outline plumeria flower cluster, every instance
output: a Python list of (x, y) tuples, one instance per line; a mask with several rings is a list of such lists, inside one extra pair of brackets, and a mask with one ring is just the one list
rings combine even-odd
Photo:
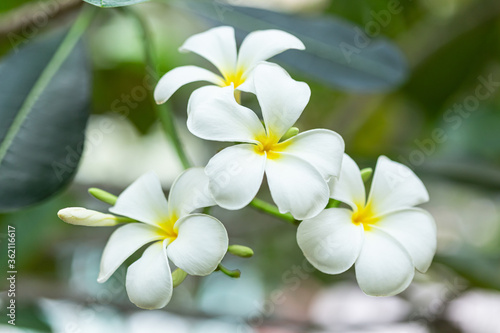
[[(167, 201), (163, 193), (158, 177), (152, 171), (140, 177), (119, 195), (114, 206), (110, 208), (110, 212), (128, 218), (132, 221), (120, 226), (111, 236), (105, 248), (102, 256), (98, 282), (104, 283), (124, 261), (144, 245), (150, 244), (141, 257), (128, 268), (126, 278), (126, 289), (131, 302), (144, 309), (155, 309), (164, 307), (172, 297), (173, 283), (169, 260), (183, 271), (191, 275), (206, 276), (214, 271), (226, 253), (228, 246), (228, 238), (226, 230), (220, 221), (209, 215), (191, 213), (198, 208), (211, 206), (215, 203), (210, 196), (203, 195), (208, 184), (208, 180), (201, 168), (191, 168), (180, 175), (172, 186)], [(123, 220), (114, 215), (96, 212), (77, 207), (59, 210), (58, 216), (67, 223), (90, 226), (113, 226)]]
[[(298, 222), (297, 241), (305, 256), (318, 270), (328, 274), (340, 274), (354, 265), (359, 286), (367, 295), (384, 296), (397, 294), (407, 288), (413, 278), (415, 269), (423, 273), (429, 268), (436, 249), (436, 228), (432, 215), (416, 206), (429, 200), (425, 186), (410, 169), (383, 156), (378, 160), (369, 195), (366, 199), (362, 173), (354, 161), (344, 153), (344, 141), (338, 133), (327, 129), (314, 129), (300, 133), (294, 126), (309, 102), (311, 91), (306, 83), (294, 80), (282, 67), (264, 60), (289, 49), (304, 49), (302, 42), (286, 32), (275, 30), (256, 31), (248, 34), (237, 53), (233, 27), (218, 27), (190, 37), (179, 50), (197, 53), (214, 64), (220, 75), (196, 66), (185, 66), (173, 69), (162, 77), (155, 90), (156, 103), (164, 103), (181, 86), (193, 81), (208, 81), (214, 85), (202, 87), (193, 92), (189, 100), (187, 126), (190, 132), (201, 139), (231, 144), (213, 156), (204, 168), (191, 168), (181, 174), (172, 186), (168, 202), (164, 197), (158, 178), (152, 173), (143, 175), (114, 200), (109, 214), (78, 208), (69, 208), (59, 211), (59, 217), (68, 223), (92, 226), (108, 226), (123, 223), (112, 235), (103, 253), (98, 281), (103, 283), (131, 255), (145, 244), (150, 244), (139, 259), (127, 269), (126, 286), (130, 300), (140, 307), (150, 309), (161, 308), (169, 302), (176, 280), (172, 277), (169, 260), (184, 274), (203, 276), (223, 267), (219, 264), (228, 250), (228, 236), (222, 223), (214, 217), (192, 212), (199, 208), (216, 205), (229, 210), (241, 209), (255, 200), (265, 175), (273, 201), (281, 214), (290, 214)], [(256, 94), (262, 116), (241, 104), (241, 91)], [(243, 258), (252, 251), (236, 247)]]

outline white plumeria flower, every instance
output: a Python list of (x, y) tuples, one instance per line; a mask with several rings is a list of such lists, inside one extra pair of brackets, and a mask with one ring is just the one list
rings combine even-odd
[(304, 44), (296, 37), (286, 32), (279, 30), (265, 30), (252, 32), (243, 40), (238, 55), (236, 45), (234, 28), (227, 26), (220, 26), (192, 36), (179, 48), (180, 52), (194, 52), (211, 62), (219, 71), (221, 75), (196, 66), (183, 66), (175, 68), (165, 74), (160, 80), (154, 92), (155, 101), (159, 104), (164, 103), (182, 86), (189, 83), (199, 81), (207, 81), (221, 87), (230, 86), (241, 91), (252, 92), (251, 74), (257, 64), (289, 49), (305, 49)]
[[(206, 276), (214, 271), (226, 253), (228, 246), (228, 238), (226, 230), (220, 221), (211, 216), (202, 214), (190, 214), (194, 209), (215, 205), (208, 191), (208, 180), (202, 168), (192, 168), (181, 174), (171, 187), (168, 203), (165, 198), (158, 177), (152, 172), (143, 175), (120, 194), (114, 206), (109, 209), (112, 213), (128, 217), (141, 223), (128, 223), (118, 228), (111, 236), (103, 252), (98, 279), (100, 283), (105, 282), (125, 260), (145, 244), (152, 243), (146, 249), (141, 257), (128, 268), (126, 278), (126, 289), (131, 302), (144, 309), (156, 309), (164, 307), (172, 296), (173, 284), (169, 260), (190, 275)], [(95, 214), (87, 225), (95, 225)], [(64, 221), (65, 214), (59, 214)], [(80, 219), (79, 224), (84, 224)]]
[(349, 156), (344, 155), (340, 177), (331, 182), (332, 198), (348, 204), (352, 210), (341, 208), (328, 208), (314, 218), (303, 221), (298, 227), (297, 239), (299, 246), (310, 263), (320, 271), (330, 274), (336, 274), (344, 272), (354, 264), (357, 281), (366, 294), (376, 296), (388, 296), (397, 294), (406, 289), (413, 279), (415, 268), (421, 272), (426, 272), (431, 263), (436, 250), (436, 226), (433, 218), (428, 212), (415, 206), (428, 201), (428, 192), (419, 178), (407, 167), (384, 156), (379, 157), (373, 179), (368, 200), (365, 199), (365, 189), (358, 166)]
[(265, 172), (273, 199), (282, 213), (289, 212), (297, 219), (309, 218), (319, 213), (327, 204), (329, 195), (328, 180), (339, 174), (344, 147), (344, 142), (340, 135), (330, 130), (320, 129), (306, 131), (284, 141), (280, 141), (289, 128), (293, 125), (302, 113), (310, 98), (310, 89), (306, 83), (293, 80), (281, 67), (268, 63), (262, 63), (255, 69), (254, 80), (256, 95), (262, 110), (264, 126), (253, 111), (240, 105), (236, 102), (230, 87), (226, 88), (204, 87), (194, 92), (188, 107), (188, 128), (196, 136), (208, 140), (243, 143), (226, 148), (214, 156), (204, 170), (209, 178), (209, 187), (217, 204), (226, 209), (239, 209), (249, 204), (258, 192)]

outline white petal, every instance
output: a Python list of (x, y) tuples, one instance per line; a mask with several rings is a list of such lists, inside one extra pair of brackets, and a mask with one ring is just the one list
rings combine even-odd
[(384, 156), (379, 156), (373, 178), (369, 199), (372, 205), (373, 210), (379, 215), (392, 211), (415, 206), (428, 201), (429, 197), (427, 190), (421, 180), (406, 166), (400, 163), (392, 161)]
[(310, 218), (320, 213), (325, 207), (328, 201), (329, 191), (327, 183), (318, 171), (313, 166), (301, 159), (292, 155), (280, 154), (278, 158), (268, 159), (266, 166), (266, 174), (271, 194), (274, 201), (282, 213), (290, 212), (295, 218), (301, 220)]
[(176, 215), (178, 218), (188, 214), (199, 208), (211, 206), (215, 205), (215, 202), (208, 188), (209, 180), (205, 173), (203, 168), (190, 168), (177, 177), (172, 186), (169, 195), (169, 212)]
[(263, 133), (264, 129), (257, 115), (251, 110), (238, 104), (235, 100), (232, 86), (222, 88), (211, 86), (207, 86), (196, 90), (191, 96), (188, 107), (188, 114), (187, 127), (193, 134), (203, 139), (216, 141), (237, 142), (250, 142), (257, 143), (255, 137)]
[(295, 49), (304, 50), (305, 48), (304, 44), (296, 37), (284, 31), (271, 29), (272, 30), (262, 30), (249, 33), (242, 43), (239, 51), (238, 60), (238, 68), (250, 69), (258, 63), (259, 61), (266, 60), (289, 49)]
[(375, 296), (391, 296), (399, 293), (406, 289), (413, 279), (414, 273), (414, 268), (410, 256), (400, 244), (390, 236), (382, 231), (373, 228), (365, 233), (364, 242), (359, 256), (355, 264), (356, 277), (359, 285), (364, 292), (368, 295)]
[(236, 67), (236, 63), (237, 55), (234, 28), (227, 26), (220, 26), (192, 36), (186, 40), (184, 44), (178, 49), (182, 52), (193, 52), (198, 54), (208, 60), (216, 66), (221, 73), (234, 71)]
[(109, 214), (105, 214), (100, 212), (79, 207), (70, 207), (63, 209), (59, 210), (58, 217), (65, 222), (71, 224), (75, 225), (90, 226), (115, 226), (118, 222), (116, 216)]
[(297, 236), (298, 244), (307, 259), (314, 267), (323, 272), (329, 274), (338, 274), (343, 272), (350, 268), (354, 263), (360, 252), (363, 241), (363, 227), (360, 225), (354, 225), (351, 220), (352, 212), (346, 209), (340, 208), (334, 208), (325, 210), (315, 217), (302, 221), (298, 227)]
[(178, 228), (178, 236), (167, 248), (167, 254), (169, 259), (177, 266), (189, 274), (194, 275), (204, 276), (213, 272), (224, 256), (228, 247), (228, 236), (225, 228), (221, 222), (212, 216), (201, 214), (193, 214), (185, 217), (176, 222), (175, 228)]
[(123, 226), (114, 231), (110, 237), (104, 249), (101, 261), (98, 279), (99, 284), (105, 282), (127, 258), (144, 245), (153, 241), (162, 239), (163, 237), (158, 233), (156, 228), (142, 223), (131, 223)]
[(113, 214), (121, 215), (156, 226), (168, 218), (168, 206), (167, 201), (162, 190), (161, 184), (155, 172), (148, 172), (140, 177), (120, 194), (114, 206), (109, 209)]
[(346, 154), (344, 153), (340, 175), (337, 179), (332, 178), (329, 182), (331, 194), (331, 198), (341, 201), (351, 206), (355, 212), (358, 208), (357, 205), (364, 207), (366, 199), (365, 187), (361, 175), (360, 169), (354, 160)]
[(317, 169), (325, 179), (329, 180), (332, 176), (337, 177), (340, 172), (341, 165), (344, 149), (344, 142), (341, 136), (337, 133), (333, 131), (324, 129), (316, 129), (300, 133), (286, 141), (290, 143), (283, 152), (284, 153), (293, 155), (306, 161)]
[(261, 63), (254, 69), (254, 84), (257, 97), (262, 110), (264, 121), (267, 131), (273, 133), (276, 137), (281, 138), (290, 127), (293, 126), (303, 111), (309, 100), (311, 92), (309, 87), (306, 83), (293, 80), (284, 69), (274, 64), (266, 63)]
[(226, 148), (214, 156), (208, 163), (205, 169), (206, 174), (209, 178), (209, 188), (214, 198), (218, 205), (226, 209), (234, 210), (243, 208), (250, 203), (257, 193), (263, 180), (263, 176), (266, 163), (266, 155), (260, 155), (255, 152), (255, 145), (247, 144), (240, 144)]
[(140, 259), (136, 261), (128, 268), (126, 278), (126, 288), (130, 301), (139, 307), (145, 309), (160, 309), (167, 305), (171, 298), (173, 289), (172, 278), (165, 250), (165, 246), (160, 242), (156, 242), (146, 249)]
[(221, 77), (205, 69), (195, 66), (182, 66), (173, 69), (166, 73), (159, 81), (154, 91), (154, 96), (156, 103), (161, 104), (165, 102), (182, 86), (189, 83), (199, 81), (207, 81), (221, 86), (224, 82)]
[(437, 235), (436, 234), (436, 225), (432, 216), (425, 210), (417, 208), (412, 208), (393, 212), (387, 215), (383, 215), (380, 220), (375, 224), (375, 228), (379, 228), (389, 234), (401, 244), (405, 248), (412, 258), (414, 266), (421, 272), (426, 272), (431, 263), (436, 250)]

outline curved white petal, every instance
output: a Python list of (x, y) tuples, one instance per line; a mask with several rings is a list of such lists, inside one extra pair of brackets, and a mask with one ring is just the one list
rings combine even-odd
[(329, 274), (338, 274), (344, 272), (352, 266), (359, 255), (363, 241), (363, 226), (353, 224), (351, 220), (352, 212), (346, 209), (340, 208), (334, 208), (325, 210), (315, 217), (302, 221), (298, 227), (297, 236), (298, 244), (305, 256), (312, 265), (320, 271)]
[(148, 172), (140, 177), (120, 194), (114, 206), (108, 210), (114, 214), (121, 215), (156, 226), (168, 218), (168, 206), (167, 201), (162, 190), (161, 184), (155, 172)]
[(357, 205), (364, 207), (366, 199), (365, 187), (361, 175), (360, 169), (354, 160), (346, 154), (344, 153), (340, 175), (337, 179), (332, 178), (329, 183), (330, 186), (331, 198), (345, 203), (352, 207), (355, 212), (358, 208)]
[(317, 169), (326, 180), (339, 175), (344, 151), (344, 142), (341, 136), (337, 133), (333, 131), (325, 129), (316, 129), (303, 132), (287, 140), (289, 144), (283, 152), (284, 153), (293, 155), (306, 161)]
[(359, 256), (355, 264), (356, 277), (360, 287), (367, 295), (376, 296), (391, 296), (399, 293), (406, 289), (412, 281), (414, 274), (414, 268), (410, 257), (406, 250), (394, 239), (389, 235), (377, 229), (374, 228), (365, 232), (363, 245)]
[(226, 209), (234, 210), (243, 208), (250, 203), (257, 193), (262, 183), (264, 171), (266, 163), (266, 154), (260, 155), (255, 152), (255, 145), (247, 144), (238, 144), (224, 149), (213, 157), (206, 166), (205, 171), (209, 179), (209, 188), (214, 198), (218, 205)]
[(199, 81), (207, 81), (219, 85), (223, 85), (224, 81), (221, 77), (208, 70), (195, 66), (182, 66), (173, 69), (166, 73), (159, 81), (154, 91), (154, 97), (157, 104), (161, 104), (165, 102), (182, 86), (189, 83)]
[(296, 37), (284, 31), (272, 29), (268, 30), (262, 30), (249, 33), (242, 43), (238, 55), (238, 68), (250, 70), (260, 61), (266, 60), (289, 49), (295, 49), (304, 50), (305, 48), (304, 44)]
[(282, 154), (274, 159), (268, 159), (265, 170), (271, 194), (274, 201), (278, 207), (281, 213), (289, 212), (297, 219), (301, 220), (310, 218), (320, 213), (325, 207), (328, 201), (329, 191), (327, 183), (317, 169), (310, 164), (299, 158), (291, 155)]
[(257, 143), (255, 137), (263, 133), (264, 129), (257, 115), (251, 110), (238, 104), (235, 100), (232, 86), (222, 88), (211, 86), (207, 86), (196, 90), (191, 96), (188, 107), (188, 114), (187, 127), (194, 135), (207, 140), (234, 142), (248, 142)]
[(276, 137), (281, 138), (285, 133), (298, 119), (309, 101), (311, 92), (309, 87), (306, 83), (293, 80), (286, 71), (277, 65), (268, 63), (261, 63), (255, 68), (253, 77), (256, 94), (262, 110), (265, 125), (267, 131), (273, 133)]
[(228, 236), (225, 228), (221, 222), (212, 216), (201, 214), (192, 214), (185, 217), (176, 222), (175, 228), (178, 228), (178, 236), (167, 248), (167, 254), (169, 259), (177, 266), (189, 274), (194, 275), (204, 276), (213, 272), (224, 256), (228, 247)]
[(209, 180), (205, 173), (204, 168), (197, 167), (195, 168), (190, 168), (177, 177), (170, 189), (168, 204), (169, 204), (169, 212), (179, 218), (190, 213), (199, 208), (214, 206), (216, 203), (211, 194), (208, 186)]
[(184, 44), (178, 50), (182, 52), (194, 52), (208, 60), (216, 66), (221, 73), (234, 71), (236, 67), (237, 55), (235, 36), (233, 28), (228, 26), (220, 26), (192, 36), (186, 40)]
[(405, 248), (412, 258), (414, 266), (421, 272), (426, 272), (431, 263), (436, 250), (437, 235), (435, 222), (432, 216), (425, 210), (418, 208), (412, 208), (390, 213), (381, 217), (380, 221), (377, 222), (374, 227), (379, 228), (389, 234), (401, 244)]
[(413, 171), (406, 166), (400, 163), (392, 161), (388, 158), (384, 156), (380, 156), (377, 162), (369, 197), (369, 201), (374, 211), (379, 215), (392, 211), (410, 207), (421, 204), (429, 200), (429, 195), (422, 181), (415, 175)]
[(127, 258), (144, 245), (153, 241), (159, 240), (163, 238), (156, 228), (142, 223), (131, 223), (118, 228), (113, 232), (108, 241), (103, 252), (100, 265), (100, 271), (97, 281), (101, 283), (105, 282)]
[(167, 305), (171, 298), (173, 289), (172, 277), (165, 251), (165, 245), (161, 242), (156, 242), (148, 247), (144, 252), (140, 259), (136, 261), (128, 268), (126, 278), (126, 288), (130, 301), (139, 307), (145, 309), (160, 309)]

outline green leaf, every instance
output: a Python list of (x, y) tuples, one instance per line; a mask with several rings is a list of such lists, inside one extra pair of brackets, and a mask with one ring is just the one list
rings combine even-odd
[(366, 36), (364, 29), (334, 16), (324, 16), (305, 17), (286, 14), (260, 9), (226, 5), (217, 2), (185, 0), (176, 4), (193, 12), (213, 23), (234, 26), (237, 33), (237, 39), (241, 40), (248, 32), (264, 29), (278, 29), (286, 31), (296, 36), (303, 41), (306, 47), (306, 51), (290, 50), (276, 57), (276, 61), (301, 72), (305, 75), (318, 80), (334, 88), (357, 91), (382, 91), (392, 89), (403, 83), (407, 76), (408, 69), (406, 61), (402, 53), (396, 45), (387, 39), (380, 37), (370, 38)]
[(148, 1), (149, 0), (83, 0), (86, 2), (90, 4), (94, 5), (98, 7), (104, 8), (119, 7), (132, 5)]
[(34, 42), (6, 57), (0, 64), (0, 111), (0, 211), (14, 210), (39, 202), (55, 193), (71, 180), (79, 163), (84, 143), (84, 131), (89, 114), (90, 92), (90, 74), (83, 46), (80, 37), (90, 20), (90, 10), (81, 15), (67, 35), (63, 38), (59, 35)]

